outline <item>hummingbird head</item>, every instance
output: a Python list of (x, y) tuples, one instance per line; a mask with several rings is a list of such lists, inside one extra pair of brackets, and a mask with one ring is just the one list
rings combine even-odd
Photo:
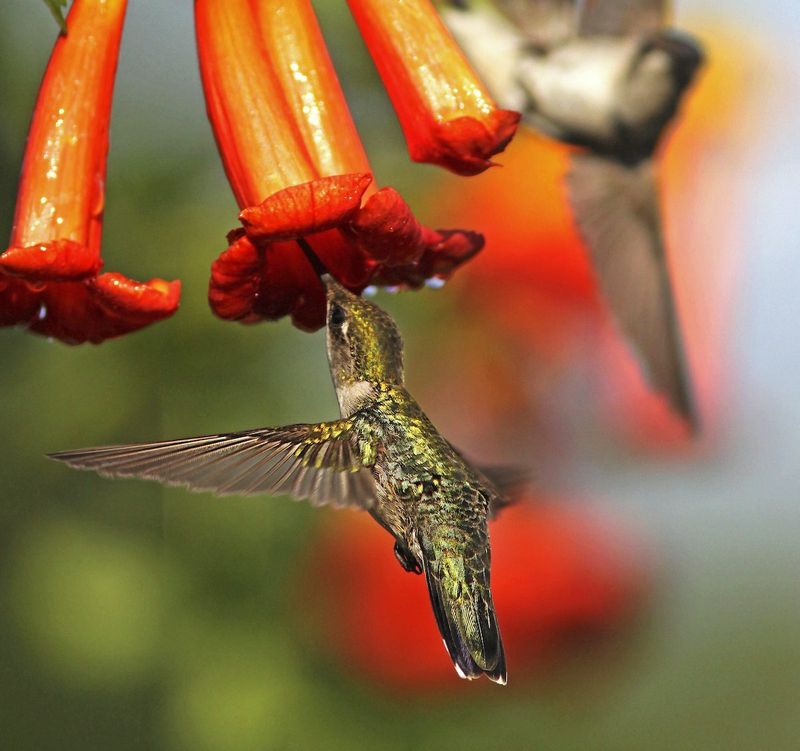
[(671, 29), (666, 29), (638, 39), (623, 85), (618, 92), (615, 116), (621, 136), (621, 150), (627, 154), (630, 161), (636, 163), (643, 157), (650, 157), (657, 147), (665, 128), (675, 115), (686, 89), (703, 60), (703, 50), (693, 38)]
[(403, 385), (403, 370), (402, 339), (395, 323), (389, 315), (375, 304), (348, 291), (329, 274), (324, 274), (321, 279), (326, 289), (327, 303), (327, 352), (332, 376), (341, 407), (346, 414), (358, 408), (355, 403), (359, 394), (363, 397), (374, 383), (385, 383), (396, 385)]

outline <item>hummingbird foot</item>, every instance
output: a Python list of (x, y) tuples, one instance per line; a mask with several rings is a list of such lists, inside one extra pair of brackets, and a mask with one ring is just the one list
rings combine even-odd
[(405, 544), (397, 539), (394, 546), (394, 552), (398, 561), (405, 571), (420, 575), (423, 569), (420, 563), (409, 548)]

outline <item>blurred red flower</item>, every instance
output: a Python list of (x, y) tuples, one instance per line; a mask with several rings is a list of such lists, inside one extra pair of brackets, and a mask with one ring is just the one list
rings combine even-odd
[(324, 324), (325, 301), (321, 284), (297, 242), (305, 240), (334, 276), (356, 293), (371, 283), (419, 287), (429, 275), (444, 278), (483, 247), (482, 236), (466, 231), (435, 231), (421, 226), (397, 192), (390, 188), (375, 190), (370, 167), (348, 109), (309, 0), (196, 0), (195, 7), (199, 59), (209, 115), (227, 174), (241, 209), (242, 228), (229, 233), (230, 247), (213, 263), (209, 293), (210, 306), (219, 317), (246, 322), (290, 316), (297, 326), (311, 331)]
[[(608, 634), (625, 626), (640, 604), (648, 582), (647, 556), (618, 528), (579, 509), (558, 502), (509, 507), (490, 526), (492, 549), (492, 589), (506, 649), (511, 683), (530, 676), (560, 655), (576, 634), (589, 638)], [(337, 521), (328, 525), (313, 547), (313, 556), (303, 573), (298, 608), (319, 648), (336, 656), (349, 674), (361, 674), (379, 683), (414, 692), (448, 686), (455, 691), (461, 687), (439, 637), (423, 580), (402, 570), (392, 554), (390, 537), (366, 517), (342, 513)]]
[(109, 120), (117, 60), (127, 0), (75, 0), (68, 17), (69, 33), (58, 38), (41, 86), (26, 146), (10, 246), (0, 257), (0, 325), (23, 324), (33, 331), (70, 343), (95, 342), (127, 333), (173, 314), (179, 303), (180, 283), (154, 279), (142, 284), (117, 273), (98, 274), (103, 264), (100, 255)]

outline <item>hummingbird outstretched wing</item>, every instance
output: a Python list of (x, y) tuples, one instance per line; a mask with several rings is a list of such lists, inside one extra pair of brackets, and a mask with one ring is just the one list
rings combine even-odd
[(214, 492), (219, 495), (251, 495), (262, 494), (289, 495), (299, 499), (308, 499), (313, 505), (354, 506), (368, 509), (375, 501), (375, 486), (371, 473), (361, 462), (357, 440), (350, 420), (343, 419), (326, 423), (292, 425), (279, 428), (266, 428), (158, 442), (92, 448), (54, 453), (47, 456), (79, 469), (93, 470), (105, 476), (152, 479), (170, 485), (183, 485), (193, 490)]
[(579, 36), (625, 36), (651, 33), (663, 28), (668, 22), (671, 9), (669, 0), (583, 0), (578, 25)]
[(567, 179), (568, 189), (581, 235), (589, 250), (593, 267), (603, 293), (622, 332), (633, 346), (652, 385), (666, 395), (673, 408), (686, 419), (693, 429), (697, 429), (697, 418), (691, 393), (662, 236), (653, 163), (649, 159), (631, 166), (603, 156), (584, 153), (573, 157)]

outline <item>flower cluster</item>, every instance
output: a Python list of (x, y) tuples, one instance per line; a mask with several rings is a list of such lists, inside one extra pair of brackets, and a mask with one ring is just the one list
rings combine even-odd
[[(198, 51), (208, 110), (226, 172), (241, 210), (241, 227), (229, 233), (229, 248), (213, 263), (209, 294), (211, 308), (222, 318), (251, 322), (290, 315), (297, 326), (313, 331), (324, 323), (324, 297), (318, 277), (297, 244), (306, 241), (334, 277), (356, 293), (369, 284), (418, 287), (431, 277), (444, 278), (483, 247), (481, 235), (461, 230), (436, 231), (421, 225), (398, 193), (390, 187), (377, 188), (309, 0), (195, 0)], [(350, 4), (382, 72), (385, 64), (394, 73), (383, 76), (394, 101), (413, 100), (416, 113), (397, 107), (407, 133), (430, 145), (425, 150), (412, 145), (412, 157), (445, 164), (468, 174), (488, 167), (488, 156), (500, 150), (513, 132), (518, 116), (497, 110), (463, 60), (428, 1), (380, 3), (354, 1)], [(411, 24), (438, 40), (412, 53), (405, 48)], [(436, 71), (437, 88), (396, 72), (423, 69)], [(391, 33), (385, 24), (392, 19), (397, 21)], [(424, 66), (421, 54), (431, 60)]]
[(117, 273), (99, 273), (103, 264), (100, 256), (108, 132), (115, 71), (127, 0), (83, 0), (75, 2), (69, 16), (69, 33), (58, 38), (40, 89), (25, 153), (10, 246), (0, 257), (0, 326), (21, 324), (36, 332), (71, 343), (96, 342), (133, 331), (172, 314), (178, 307), (181, 283), (154, 279), (142, 284)]
[[(475, 232), (424, 228), (394, 188), (378, 189), (330, 60), (310, 0), (195, 0), (198, 52), (208, 111), (227, 174), (241, 209), (241, 226), (229, 234), (229, 247), (212, 266), (209, 302), (219, 317), (247, 322), (291, 316), (297, 326), (311, 331), (324, 323), (322, 285), (297, 245), (304, 241), (342, 283), (360, 293), (368, 284), (417, 287), (433, 277), (443, 279), (482, 248), (483, 238)], [(72, 343), (104, 341), (171, 315), (178, 307), (181, 283), (154, 279), (142, 284), (115, 273), (101, 273), (100, 245), (110, 110), (126, 0), (75, 0), (42, 82), (26, 149), (10, 246), (0, 257), (0, 325), (24, 324), (28, 329)], [(490, 165), (489, 157), (503, 149), (516, 128), (517, 114), (497, 109), (446, 31), (429, 0), (353, 0), (349, 3), (397, 110), (414, 159), (443, 165), (461, 174), (476, 174)]]

